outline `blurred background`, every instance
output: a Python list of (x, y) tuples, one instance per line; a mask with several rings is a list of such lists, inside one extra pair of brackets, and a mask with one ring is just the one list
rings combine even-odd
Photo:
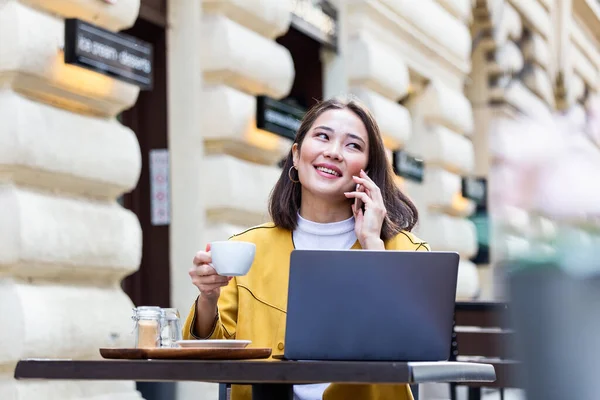
[[(172, 306), (185, 315), (197, 294), (187, 275), (194, 254), (211, 242), (267, 220), (267, 199), (303, 114), (315, 101), (352, 92), (368, 105), (378, 120), (399, 184), (416, 203), (422, 216), (415, 232), (436, 250), (456, 251), (461, 255), (457, 301), (507, 302), (509, 271), (524, 269), (523, 261), (544, 263), (579, 280), (592, 279), (596, 273), (594, 252), (600, 245), (600, 109), (598, 102), (600, 55), (600, 2), (593, 0), (0, 0), (0, 326), (0, 399), (140, 399), (135, 383), (17, 382), (11, 377), (17, 360), (27, 357), (98, 358), (98, 347), (131, 343), (131, 307), (143, 305)], [(217, 385), (188, 384), (137, 386), (145, 398), (217, 399)], [(420, 399), (448, 398), (447, 386), (420, 390)], [(534, 304), (526, 297), (535, 280), (518, 293), (523, 304)], [(571, 399), (600, 398), (600, 390)], [(578, 310), (592, 304), (589, 298), (571, 306)], [(506, 396), (522, 396), (521, 390)]]

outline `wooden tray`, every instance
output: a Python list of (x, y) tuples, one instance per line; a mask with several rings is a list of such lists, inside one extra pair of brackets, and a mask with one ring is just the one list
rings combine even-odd
[(100, 348), (100, 353), (103, 358), (108, 359), (181, 359), (196, 360), (209, 359), (213, 360), (218, 359), (224, 360), (231, 359), (261, 359), (268, 358), (271, 354), (272, 348), (241, 348), (237, 349), (201, 348), (153, 348), (149, 349), (135, 348)]

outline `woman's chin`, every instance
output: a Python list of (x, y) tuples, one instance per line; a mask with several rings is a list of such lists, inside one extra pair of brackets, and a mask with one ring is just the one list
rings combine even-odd
[(347, 200), (346, 196), (344, 195), (344, 191), (337, 188), (336, 189), (332, 188), (315, 187), (309, 188), (303, 187), (305, 192), (309, 195), (313, 197), (322, 199), (326, 200), (330, 202), (335, 202)]

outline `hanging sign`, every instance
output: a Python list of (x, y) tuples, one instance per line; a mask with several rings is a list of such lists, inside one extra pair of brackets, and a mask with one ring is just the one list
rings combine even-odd
[(462, 196), (474, 202), (476, 206), (475, 213), (468, 218), (475, 224), (478, 246), (478, 253), (469, 260), (478, 265), (485, 265), (489, 263), (490, 257), (489, 239), (490, 235), (490, 220), (487, 209), (487, 178), (465, 177), (462, 180)]
[(152, 45), (126, 34), (112, 32), (78, 19), (66, 19), (65, 24), (64, 62), (82, 67), (135, 85), (145, 90), (152, 90), (153, 62), (153, 49)]
[(485, 205), (477, 211), (468, 218), (475, 225), (478, 245), (478, 252), (469, 260), (478, 265), (487, 265), (490, 261), (490, 218)]
[(470, 177), (466, 177), (462, 179), (462, 196), (475, 202), (478, 208), (480, 208), (486, 204), (487, 200), (487, 179), (483, 178)]
[(396, 174), (410, 180), (421, 183), (424, 177), (424, 164), (423, 160), (409, 154), (405, 150), (400, 150), (393, 153), (393, 163)]
[(290, 104), (280, 100), (276, 100), (266, 96), (259, 96), (257, 99), (257, 113), (256, 118), (257, 124), (257, 128), (265, 130), (293, 140), (295, 139), (296, 133), (300, 126), (301, 122), (306, 110), (298, 106)]
[(291, 23), (293, 27), (322, 44), (334, 50), (337, 50), (338, 27), (338, 20), (337, 11), (333, 5), (327, 0), (293, 0), (292, 22)]
[(170, 200), (169, 167), (169, 154), (168, 149), (152, 149), (149, 154), (150, 193), (151, 215), (151, 224), (155, 226), (166, 225), (170, 224), (170, 210), (171, 204)]

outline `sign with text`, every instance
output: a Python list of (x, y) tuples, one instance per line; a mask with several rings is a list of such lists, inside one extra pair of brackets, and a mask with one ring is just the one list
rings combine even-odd
[(135, 85), (145, 90), (152, 90), (153, 64), (153, 48), (151, 44), (122, 33), (115, 33), (77, 19), (67, 19), (65, 23), (65, 35), (64, 62), (82, 67)]
[(306, 111), (300, 107), (280, 100), (276, 100), (266, 96), (259, 96), (257, 99), (257, 117), (256, 115), (257, 128), (265, 130), (293, 140), (295, 139), (296, 133), (300, 125)]
[(337, 9), (327, 0), (293, 0), (292, 22), (292, 26), (318, 42), (337, 51), (338, 25)]
[(421, 183), (424, 177), (424, 164), (423, 160), (409, 154), (403, 150), (394, 152), (393, 157), (393, 161), (394, 169), (396, 174), (410, 180)]

